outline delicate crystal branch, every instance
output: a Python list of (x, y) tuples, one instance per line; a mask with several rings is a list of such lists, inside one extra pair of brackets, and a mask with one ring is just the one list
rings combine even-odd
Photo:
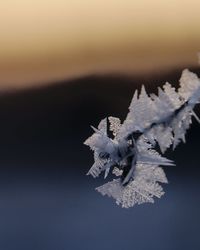
[[(173, 149), (182, 141), (185, 142), (185, 135), (187, 130), (192, 122), (192, 115), (200, 124), (200, 120), (193, 110), (196, 104), (198, 104), (200, 99), (200, 79), (193, 73), (186, 69), (184, 70), (180, 79), (180, 86), (177, 91), (167, 82), (162, 88), (158, 88), (158, 95), (152, 94), (149, 97), (143, 85), (139, 96), (137, 89), (135, 92), (129, 108), (129, 113), (122, 124), (120, 119), (115, 117), (109, 117), (102, 120), (96, 130), (93, 126), (94, 134), (84, 142), (94, 151), (94, 163), (88, 173), (94, 177), (98, 177), (105, 170), (105, 179), (112, 169), (112, 174), (118, 177), (96, 189), (101, 193), (115, 199), (117, 204), (126, 208), (147, 202), (154, 203), (154, 197), (160, 198), (164, 193), (160, 183), (167, 183), (167, 179), (163, 170), (160, 166), (175, 165), (172, 161), (162, 156), (171, 145)], [(112, 139), (108, 137), (108, 131), (113, 133)], [(161, 153), (158, 153), (155, 149), (158, 144)]]

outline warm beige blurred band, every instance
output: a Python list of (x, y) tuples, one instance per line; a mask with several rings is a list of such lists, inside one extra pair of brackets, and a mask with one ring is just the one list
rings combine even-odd
[(178, 66), (197, 65), (197, 58), (196, 54), (200, 49), (200, 0), (194, 0), (187, 1), (181, 0), (87, 0), (6, 0), (0, 2), (0, 89), (30, 86), (57, 80), (61, 80), (88, 74), (108, 72), (137, 73), (174, 68)]

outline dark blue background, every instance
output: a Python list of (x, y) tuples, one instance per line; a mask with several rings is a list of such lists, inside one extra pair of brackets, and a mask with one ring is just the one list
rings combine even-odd
[(123, 209), (117, 206), (114, 201), (95, 192), (94, 188), (103, 183), (103, 178), (93, 179), (85, 175), (93, 161), (92, 152), (81, 143), (92, 133), (90, 125), (96, 126), (101, 119), (108, 115), (118, 116), (123, 119), (127, 113), (128, 107), (135, 89), (145, 84), (148, 92), (155, 92), (157, 86), (161, 85), (167, 80), (174, 83), (180, 78), (181, 69), (164, 75), (158, 73), (150, 77), (144, 76), (132, 79), (121, 76), (93, 76), (75, 81), (59, 83), (46, 88), (3, 94), (0, 97), (0, 250), (97, 250), (108, 249), (125, 250), (182, 250), (186, 249), (199, 250), (200, 246), (200, 163), (199, 145), (200, 139), (200, 127), (195, 120), (187, 136), (187, 144), (181, 144), (176, 151), (167, 153), (168, 157), (176, 162), (176, 167), (165, 167), (170, 184), (164, 186), (166, 193), (164, 197), (156, 200), (155, 204), (145, 204), (129, 209)]

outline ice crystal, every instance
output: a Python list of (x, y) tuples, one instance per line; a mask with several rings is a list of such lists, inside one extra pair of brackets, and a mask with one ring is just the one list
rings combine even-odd
[[(135, 205), (149, 202), (153, 203), (155, 197), (160, 198), (164, 193), (161, 183), (167, 183), (167, 179), (163, 170), (160, 166), (174, 165), (174, 162), (162, 156), (171, 145), (173, 150), (181, 141), (185, 142), (185, 135), (187, 130), (192, 122), (192, 116), (199, 120), (193, 110), (195, 106), (200, 100), (200, 79), (193, 73), (186, 69), (184, 70), (180, 79), (180, 86), (177, 91), (167, 82), (162, 88), (158, 88), (158, 95), (152, 94), (148, 95), (143, 85), (139, 95), (137, 89), (133, 96), (129, 109), (129, 113), (122, 124), (120, 119), (112, 116), (104, 119), (99, 124), (97, 129), (93, 127), (94, 134), (84, 142), (94, 151), (94, 164), (87, 174), (97, 177), (105, 170), (105, 179), (112, 169), (112, 174), (116, 176), (113, 180), (95, 189), (103, 195), (106, 195), (115, 199), (117, 204), (127, 208)], [(112, 138), (108, 137), (108, 130), (113, 134)], [(160, 153), (156, 150), (158, 145)]]

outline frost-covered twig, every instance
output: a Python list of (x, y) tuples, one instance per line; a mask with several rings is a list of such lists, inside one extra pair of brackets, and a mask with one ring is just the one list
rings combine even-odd
[[(164, 193), (162, 186), (158, 183), (167, 183), (167, 179), (163, 170), (159, 165), (175, 165), (172, 161), (162, 156), (154, 149), (158, 145), (162, 154), (171, 146), (174, 150), (181, 140), (185, 142), (185, 138), (186, 130), (189, 128), (192, 121), (192, 115), (199, 123), (200, 120), (194, 112), (193, 109), (200, 99), (200, 79), (193, 73), (186, 69), (184, 70), (180, 79), (180, 86), (177, 91), (168, 83), (164, 84), (163, 89), (158, 88), (158, 95), (152, 94), (148, 96), (143, 85), (139, 96), (136, 90), (130, 105), (128, 114), (122, 125), (119, 118), (111, 117), (106, 118), (101, 121), (97, 129), (94, 128), (94, 134), (84, 142), (94, 151), (94, 164), (91, 168), (88, 173), (94, 177), (98, 177), (104, 170), (106, 178), (110, 171), (118, 177), (96, 189), (101, 193), (115, 199), (117, 204), (127, 208), (139, 204), (147, 202), (154, 203), (154, 197), (160, 198)], [(108, 129), (113, 133), (113, 138), (108, 137)]]

